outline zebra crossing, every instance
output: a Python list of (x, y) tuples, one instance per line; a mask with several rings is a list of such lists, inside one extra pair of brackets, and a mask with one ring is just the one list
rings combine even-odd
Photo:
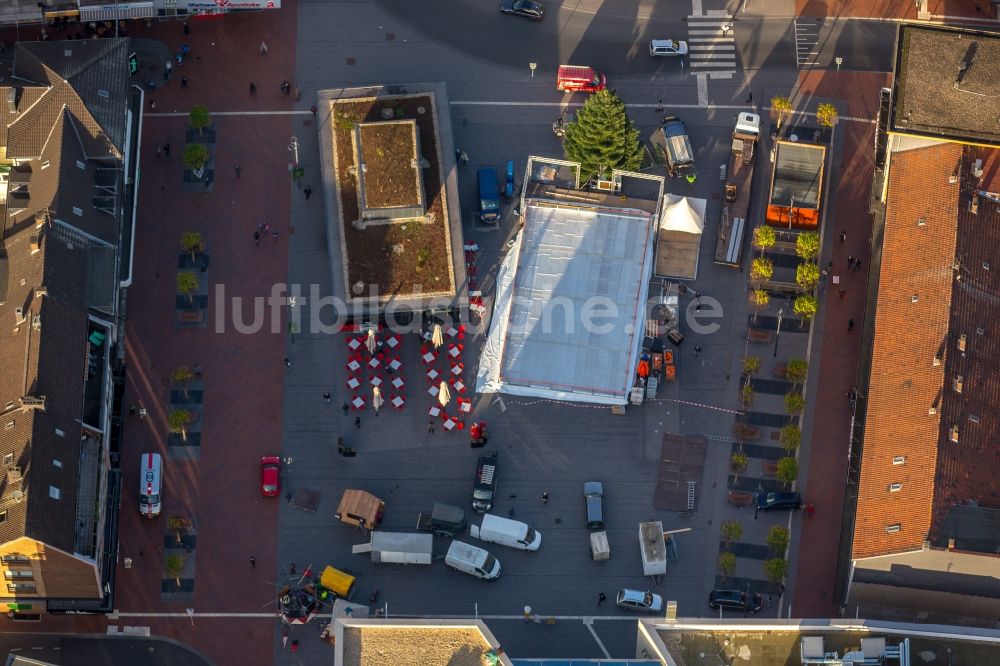
[(689, 62), (692, 72), (697, 74), (706, 73), (712, 78), (729, 78), (734, 74), (737, 67), (733, 26), (733, 17), (726, 15), (700, 15), (687, 17), (688, 30)]

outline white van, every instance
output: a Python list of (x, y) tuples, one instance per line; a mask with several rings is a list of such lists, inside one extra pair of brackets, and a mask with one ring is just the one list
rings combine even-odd
[(501, 568), (498, 560), (491, 554), (485, 550), (460, 541), (453, 541), (450, 546), (445, 558), (446, 565), (479, 578), (491, 580), (499, 577)]
[(160, 453), (143, 453), (141, 461), (139, 499), (139, 509), (143, 516), (151, 519), (157, 517), (161, 511), (161, 498), (162, 464)]
[(471, 525), (470, 530), (471, 536), (487, 542), (492, 542), (513, 548), (532, 551), (538, 550), (541, 543), (541, 535), (525, 523), (518, 521), (492, 515), (487, 513), (483, 518), (481, 526)]

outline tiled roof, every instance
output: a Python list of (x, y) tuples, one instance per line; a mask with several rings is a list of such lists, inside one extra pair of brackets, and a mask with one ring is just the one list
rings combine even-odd
[[(37, 86), (16, 89), (16, 112), (0, 108), (7, 156), (20, 162), (10, 172), (7, 206), (3, 209), (3, 249), (8, 259), (1, 289), (7, 296), (0, 306), (0, 321), (14, 334), (0, 336), (0, 455), (11, 455), (19, 473), (0, 478), (0, 499), (8, 519), (0, 525), (0, 544), (24, 535), (69, 552), (78, 552), (76, 545), (82, 428), (89, 353), (89, 313), (95, 309), (114, 312), (117, 294), (115, 271), (120, 233), (120, 214), (97, 186), (121, 187), (117, 181), (106, 182), (106, 176), (121, 165), (127, 86), (126, 40), (90, 40), (78, 42), (37, 42), (17, 44), (15, 71), (21, 79), (30, 78)], [(45, 397), (44, 409), (23, 410), (21, 399)], [(125, 71), (117, 88), (102, 79)], [(19, 325), (15, 309), (20, 307), (23, 320)], [(119, 132), (117, 139), (104, 133), (109, 130)], [(97, 93), (107, 84), (108, 97)]]
[(889, 167), (884, 236), (875, 315), (875, 326), (852, 556), (856, 559), (920, 549), (926, 541), (939, 539), (950, 511), (957, 505), (975, 503), (1000, 509), (1000, 446), (1000, 329), (1000, 206), (976, 195), (980, 205), (975, 215), (968, 210), (979, 183), (972, 172), (976, 158), (995, 159), (984, 149), (943, 143), (891, 153)]
[(899, 29), (896, 56), (891, 130), (898, 132), (963, 141), (1000, 145), (1000, 98), (996, 94), (996, 74), (1000, 69), (1000, 35), (989, 32), (942, 26), (902, 24)]
[[(43, 86), (51, 86), (54, 94), (67, 103), (82, 125), (80, 131), (85, 141), (103, 132), (102, 141), (111, 145), (104, 147), (108, 156), (120, 157), (124, 149), (126, 118), (125, 108), (123, 104), (129, 84), (128, 54), (132, 44), (129, 38), (88, 40), (19, 42), (16, 47), (14, 77)], [(96, 145), (87, 153), (92, 157), (101, 157)], [(73, 101), (73, 97), (79, 100), (86, 114), (80, 113)], [(58, 86), (62, 82), (69, 83), (64, 89)]]

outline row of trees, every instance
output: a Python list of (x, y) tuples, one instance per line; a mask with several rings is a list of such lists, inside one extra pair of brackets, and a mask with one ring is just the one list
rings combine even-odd
[[(793, 111), (793, 106), (791, 100), (786, 96), (777, 95), (771, 98), (771, 113), (776, 122), (778, 129), (780, 129), (782, 125), (791, 115)], [(818, 124), (823, 127), (833, 127), (837, 120), (839, 115), (835, 105), (824, 102), (818, 104), (815, 114)]]
[[(198, 171), (204, 167), (210, 157), (208, 147), (203, 143), (188, 143), (185, 147), (183, 158), (183, 166), (194, 171)], [(204, 129), (213, 124), (208, 108), (200, 104), (191, 109), (189, 116), (189, 125), (194, 129), (198, 130), (200, 136), (204, 137)]]
[[(790, 540), (790, 534), (788, 529), (778, 524), (770, 528), (767, 538), (767, 544), (774, 557), (764, 561), (763, 567), (765, 577), (771, 582), (777, 584), (784, 580), (788, 572), (788, 565), (785, 556)], [(736, 555), (729, 550), (729, 546), (740, 539), (743, 533), (742, 523), (732, 519), (721, 524), (720, 533), (726, 548), (720, 553), (718, 561), (718, 569), (724, 580), (735, 572), (736, 564)]]

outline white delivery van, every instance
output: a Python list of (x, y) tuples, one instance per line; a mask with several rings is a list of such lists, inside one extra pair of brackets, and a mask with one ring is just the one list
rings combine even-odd
[(525, 523), (497, 516), (486, 514), (483, 518), (481, 526), (471, 526), (470, 533), (474, 538), (518, 549), (534, 551), (539, 549), (541, 542), (541, 535)]
[(155, 518), (161, 513), (161, 506), (162, 463), (160, 453), (143, 453), (141, 459), (139, 502), (139, 511), (147, 518)]
[(500, 574), (500, 563), (494, 556), (485, 550), (460, 541), (453, 541), (450, 546), (445, 558), (445, 563), (450, 567), (477, 577), (490, 580), (498, 578)]

